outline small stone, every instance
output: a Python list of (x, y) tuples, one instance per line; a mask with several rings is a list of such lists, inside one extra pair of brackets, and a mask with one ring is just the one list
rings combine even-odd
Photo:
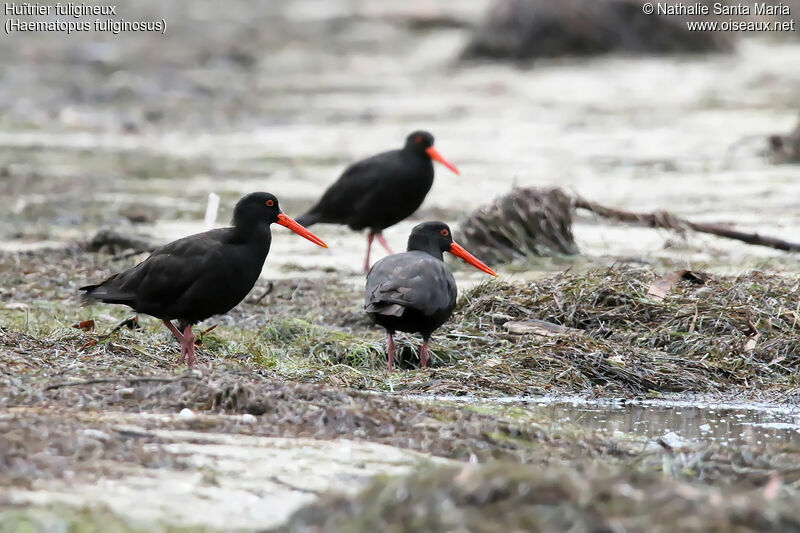
[(183, 408), (179, 413), (179, 417), (186, 419), (193, 419), (197, 416), (196, 415), (192, 410), (187, 408)]
[(119, 395), (120, 397), (125, 398), (129, 398), (135, 395), (135, 389), (131, 387), (127, 387), (125, 388), (120, 388), (116, 391)]
[(670, 431), (662, 436), (659, 440), (661, 445), (670, 449), (681, 449), (686, 448), (690, 446), (691, 442), (678, 435), (677, 433)]
[(103, 442), (109, 441), (111, 439), (110, 435), (102, 431), (94, 429), (86, 429), (81, 432), (86, 436)]
[(712, 288), (708, 287), (703, 287), (693, 292), (696, 299), (706, 299), (713, 295), (714, 292)]

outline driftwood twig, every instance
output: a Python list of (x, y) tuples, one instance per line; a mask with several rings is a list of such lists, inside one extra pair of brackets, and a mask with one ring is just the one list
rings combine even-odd
[(78, 349), (81, 350), (91, 347), (110, 338), (113, 335), (120, 331), (124, 327), (131, 329), (139, 329), (140, 327), (138, 320), (138, 314), (137, 316), (130, 317), (117, 324), (113, 329), (104, 335), (96, 339), (91, 340)]
[(696, 223), (676, 216), (666, 211), (658, 211), (651, 213), (638, 213), (604, 206), (577, 196), (574, 204), (576, 208), (585, 209), (604, 217), (655, 228), (660, 228), (681, 231), (691, 230), (741, 241), (749, 244), (763, 246), (791, 252), (800, 252), (800, 243), (791, 242), (776, 238), (764, 236), (754, 233), (749, 233), (736, 230), (718, 224), (702, 223)]

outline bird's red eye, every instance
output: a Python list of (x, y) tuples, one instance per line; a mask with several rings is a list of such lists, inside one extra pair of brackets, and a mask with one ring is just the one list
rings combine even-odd
[(268, 207), (273, 207), (275, 203), (274, 200), (270, 199), (265, 202)]
[(450, 233), (449, 230), (445, 229), (442, 229), (440, 232), (441, 235), (445, 237), (449, 236)]
[(423, 141), (423, 139), (421, 135), (416, 135), (413, 140), (415, 144), (421, 144)]

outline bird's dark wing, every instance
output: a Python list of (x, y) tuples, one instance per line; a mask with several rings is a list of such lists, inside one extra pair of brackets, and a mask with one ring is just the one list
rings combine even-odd
[(415, 309), (426, 315), (432, 315), (452, 307), (456, 297), (456, 289), (455, 280), (442, 261), (422, 252), (407, 252), (387, 257), (377, 262), (372, 268), (367, 276), (365, 306), (366, 311), (386, 315), (401, 316), (406, 308)]
[(172, 304), (208, 271), (211, 263), (223, 252), (223, 245), (227, 229), (218, 229), (177, 240), (158, 249), (145, 260), (132, 268), (112, 276), (99, 284), (83, 287), (85, 300), (97, 300), (109, 303), (119, 303), (129, 305), (138, 311), (158, 316), (160, 307)]
[(346, 168), (340, 178), (329, 187), (315, 206), (307, 214), (299, 216), (297, 220), (302, 224), (310, 222), (333, 222), (346, 223), (351, 216), (368, 206), (380, 201), (378, 197), (383, 190), (382, 184), (390, 177), (405, 170), (400, 155), (400, 151), (396, 150), (382, 153), (355, 163)]

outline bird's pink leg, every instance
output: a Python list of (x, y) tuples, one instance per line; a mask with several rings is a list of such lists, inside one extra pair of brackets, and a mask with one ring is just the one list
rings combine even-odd
[(174, 324), (169, 320), (161, 320), (164, 324), (172, 333), (179, 342), (183, 343), (183, 336)]
[(392, 333), (387, 333), (387, 349), (388, 367), (388, 371), (390, 374), (393, 370), (393, 365), (395, 354), (395, 346)]
[(383, 233), (377, 233), (376, 236), (378, 240), (378, 241), (390, 255), (394, 255), (393, 251), (390, 247), (388, 243), (382, 234)]
[(371, 248), (375, 234), (370, 230), (367, 235), (367, 248), (365, 261), (364, 268), (364, 274), (368, 273), (370, 268), (370, 256)]
[(189, 367), (193, 366), (197, 361), (195, 354), (195, 337), (192, 331), (192, 326), (188, 325), (185, 329), (183, 333), (184, 341), (182, 349), (185, 350), (186, 362)]
[(187, 348), (185, 342), (181, 342), (180, 346), (181, 350), (181, 354), (178, 361), (178, 364), (183, 364), (186, 362)]
[(186, 359), (186, 345), (185, 341), (184, 336), (170, 320), (161, 320), (164, 324), (172, 333), (179, 342), (181, 347), (181, 354), (177, 364), (183, 364)]
[(429, 356), (429, 347), (428, 349), (429, 339), (424, 339), (420, 352), (420, 364), (422, 368), (426, 367), (428, 362)]

